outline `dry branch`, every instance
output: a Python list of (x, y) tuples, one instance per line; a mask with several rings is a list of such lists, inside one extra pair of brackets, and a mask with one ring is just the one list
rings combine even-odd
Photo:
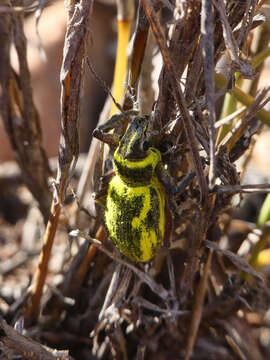
[(6, 323), (6, 321), (0, 318), (0, 349), (4, 354), (5, 358), (8, 359), (15, 358), (16, 356), (20, 356), (24, 359), (33, 360), (72, 360), (72, 357), (69, 356), (68, 351), (59, 351), (46, 347), (35, 341), (27, 337), (20, 334)]
[[(41, 145), (42, 137), (38, 114), (33, 102), (31, 80), (26, 57), (26, 40), (23, 28), (23, 13), (13, 12), (2, 14), (0, 18), (0, 32), (2, 48), (0, 59), (0, 83), (1, 89), (0, 110), (13, 150), (15, 159), (20, 167), (24, 181), (38, 202), (40, 208), (45, 222), (47, 222), (49, 215), (51, 199), (51, 194), (48, 184), (48, 179), (51, 173), (46, 155)], [(19, 74), (15, 73), (10, 64), (10, 50), (12, 39), (18, 56), (19, 66)], [(5, 5), (10, 6), (7, 0)]]
[(82, 89), (83, 67), (87, 41), (89, 31), (88, 26), (92, 5), (92, 1), (82, 0), (79, 2), (70, 2), (67, 9), (68, 13), (68, 22), (65, 41), (64, 54), (60, 78), (62, 87), (61, 100), (61, 135), (59, 149), (59, 165), (57, 177), (57, 187), (51, 207), (50, 216), (44, 236), (42, 250), (40, 256), (38, 269), (35, 274), (33, 282), (32, 294), (29, 305), (25, 312), (25, 314), (29, 322), (37, 319), (39, 312), (39, 308), (41, 296), (47, 273), (48, 264), (61, 210), (62, 203), (65, 197), (65, 192), (70, 179), (73, 174), (79, 154), (79, 139), (78, 132), (80, 113), (80, 96)]

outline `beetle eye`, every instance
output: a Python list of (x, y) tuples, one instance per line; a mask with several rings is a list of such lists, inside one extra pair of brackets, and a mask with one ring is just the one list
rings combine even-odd
[(150, 143), (146, 140), (142, 142), (144, 143), (142, 145), (143, 151), (147, 151), (149, 149), (150, 145)]

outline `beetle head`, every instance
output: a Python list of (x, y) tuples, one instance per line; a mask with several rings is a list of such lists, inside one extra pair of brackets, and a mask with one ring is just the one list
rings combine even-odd
[(128, 128), (126, 132), (121, 139), (119, 145), (119, 154), (125, 159), (132, 160), (136, 161), (137, 159), (141, 159), (145, 158), (148, 154), (148, 149), (150, 145), (146, 139), (147, 121), (146, 117), (133, 117)]

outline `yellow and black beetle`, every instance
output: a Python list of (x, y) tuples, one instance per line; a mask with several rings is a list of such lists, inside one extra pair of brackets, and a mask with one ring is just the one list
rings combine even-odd
[(169, 230), (171, 217), (168, 209), (166, 193), (173, 194), (179, 193), (193, 176), (189, 176), (178, 186), (174, 186), (171, 178), (163, 164), (160, 151), (151, 145), (147, 138), (148, 117), (132, 116), (127, 130), (122, 137), (108, 132), (125, 119), (125, 113), (119, 115), (115, 115), (106, 123), (95, 130), (93, 136), (115, 147), (113, 158), (114, 173), (109, 180), (105, 205), (105, 223), (109, 236), (120, 251), (131, 260), (137, 262), (146, 262), (153, 258), (167, 236), (169, 236)]

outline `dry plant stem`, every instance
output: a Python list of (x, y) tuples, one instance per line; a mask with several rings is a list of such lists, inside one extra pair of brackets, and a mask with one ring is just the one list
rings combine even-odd
[(234, 266), (243, 272), (244, 272), (250, 275), (256, 280), (257, 284), (258, 287), (264, 285), (264, 281), (262, 277), (247, 263), (245, 259), (241, 258), (240, 256), (228, 250), (226, 250), (222, 249), (212, 242), (207, 240), (203, 241), (203, 245), (210, 249), (212, 249), (221, 253), (231, 261)]
[(254, 192), (261, 193), (270, 192), (270, 184), (250, 184), (248, 185), (225, 185), (217, 186), (213, 191), (217, 193), (232, 193), (230, 194), (239, 193), (256, 193)]
[(139, 77), (144, 56), (147, 40), (149, 29), (149, 23), (145, 15), (144, 10), (140, 2), (138, 11), (136, 28), (134, 36), (134, 40), (131, 57), (130, 64), (129, 85), (133, 88), (135, 88), (138, 82)]
[(38, 318), (40, 302), (43, 288), (47, 274), (48, 265), (61, 209), (61, 205), (65, 196), (65, 190), (72, 172), (69, 174), (72, 161), (74, 167), (76, 163), (79, 149), (78, 136), (78, 127), (80, 96), (82, 85), (82, 68), (88, 32), (88, 23), (92, 2), (87, 0), (81, 0), (80, 4), (70, 2), (68, 10), (69, 18), (66, 35), (64, 51), (64, 55), (61, 72), (61, 81), (62, 85), (61, 104), (62, 109), (61, 114), (62, 117), (61, 122), (62, 130), (59, 149), (59, 167), (57, 176), (59, 184), (58, 194), (56, 190), (55, 198), (51, 207), (51, 212), (43, 240), (43, 247), (40, 256), (38, 269), (33, 280), (32, 292), (29, 305), (25, 312), (28, 321), (31, 322)]
[(237, 344), (233, 339), (231, 336), (227, 335), (225, 336), (226, 340), (230, 346), (237, 355), (241, 360), (247, 360), (246, 356), (244, 354), (240, 348)]
[(160, 313), (166, 314), (168, 317), (172, 315), (182, 316), (184, 317), (185, 316), (190, 315), (190, 311), (185, 311), (170, 309), (165, 309), (161, 308), (155, 304), (154, 304), (150, 302), (144, 298), (139, 296), (135, 296), (132, 302), (138, 306), (143, 307), (150, 310)]
[(146, 50), (144, 56), (140, 77), (138, 93), (138, 98), (140, 113), (143, 114), (151, 114), (153, 109), (153, 105), (155, 102), (155, 93), (153, 81), (152, 77), (154, 68), (153, 63), (153, 56), (156, 44), (153, 34), (150, 31), (147, 41), (147, 45)]
[[(256, 53), (258, 54), (262, 54), (266, 49), (267, 51), (267, 46), (269, 42), (270, 36), (270, 26), (268, 22), (265, 22), (260, 29), (256, 29), (259, 34), (259, 36), (253, 40), (252, 45), (253, 48), (253, 43), (255, 39), (257, 40), (255, 46), (256, 44)], [(249, 163), (252, 157), (253, 152), (256, 142), (256, 137), (252, 137), (250, 147), (249, 145), (248, 153), (243, 163), (240, 178), (242, 179), (244, 176)], [(260, 76), (257, 76), (252, 82), (249, 93), (254, 97), (256, 96), (257, 89), (259, 80), (260, 80)], [(263, 66), (263, 62), (261, 62), (256, 68), (257, 73), (261, 73)], [(261, 123), (260, 128), (257, 132), (257, 134), (260, 134), (263, 128), (263, 123), (262, 125)], [(258, 55), (255, 55), (254, 59)]]
[(229, 52), (231, 60), (236, 62), (239, 61), (239, 49), (234, 37), (231, 27), (228, 21), (228, 19), (226, 15), (226, 11), (224, 3), (222, 0), (214, 0), (214, 4), (217, 10), (222, 21), (221, 22), (222, 27), (223, 31), (223, 36), (226, 47), (226, 48)]
[(102, 246), (102, 243), (96, 239), (92, 238), (88, 235), (83, 232), (78, 230), (75, 230), (70, 233), (71, 236), (79, 236), (89, 241), (111, 258), (116, 261), (120, 264), (124, 265), (134, 272), (139, 278), (141, 280), (149, 286), (153, 292), (157, 294), (158, 296), (164, 300), (167, 300), (169, 295), (167, 291), (162, 285), (158, 284), (149, 276), (145, 273), (140, 270), (135, 266), (133, 264), (129, 263), (124, 260), (113, 255), (112, 253)]
[[(68, 182), (64, 185), (66, 187), (75, 167), (79, 152), (79, 137), (78, 132), (80, 113), (80, 99), (83, 82), (84, 59), (85, 53), (85, 48), (88, 38), (88, 23), (93, 2), (86, 0), (80, 0), (80, 2), (73, 0), (69, 2), (67, 10), (69, 15), (64, 46), (64, 56), (60, 75), (61, 87), (61, 135), (59, 149), (59, 170), (57, 176), (60, 189), (63, 182)], [(68, 180), (65, 180), (69, 172)], [(72, 163), (72, 169), (70, 169)]]
[(267, 0), (259, 0), (256, 8), (257, 11), (260, 9)]
[[(228, 335), (232, 338), (235, 343), (241, 350), (245, 355), (245, 360), (266, 360), (266, 358), (260, 350), (260, 346), (257, 340), (252, 336), (252, 332), (247, 330), (249, 329), (245, 326), (241, 327), (241, 323), (244, 325), (240, 319), (236, 317), (231, 316), (227, 319), (222, 321), (218, 321), (219, 325), (223, 327)], [(236, 351), (237, 356), (238, 354), (237, 359), (241, 359), (240, 352)], [(237, 349), (234, 347), (234, 351)], [(236, 357), (233, 357), (234, 360)]]
[(126, 297), (126, 293), (132, 276), (132, 270), (124, 268), (121, 264), (117, 264), (117, 266), (112, 278), (111, 282), (106, 295), (105, 300), (98, 318), (100, 322), (104, 317), (108, 321), (110, 321), (112, 310), (119, 308), (120, 303), (120, 307)]
[(243, 107), (235, 111), (229, 115), (217, 121), (216, 120), (215, 127), (217, 129), (222, 126), (227, 124), (227, 123), (240, 116), (243, 116), (246, 111), (247, 108), (245, 107)]
[[(79, 251), (73, 259), (68, 270), (65, 274), (65, 281), (61, 285), (59, 290), (60, 296), (56, 293), (54, 295), (45, 306), (44, 314), (50, 312), (52, 316), (52, 312), (54, 318), (59, 318), (61, 312), (65, 303), (61, 298), (71, 298), (77, 300), (80, 293), (81, 286), (85, 279), (85, 275), (86, 275), (97, 249), (95, 245), (91, 244), (90, 245), (87, 241), (80, 247)], [(102, 227), (100, 227), (97, 232), (98, 240), (102, 242), (105, 235), (105, 233)]]
[(192, 156), (195, 170), (197, 175), (201, 193), (201, 199), (202, 203), (206, 200), (208, 191), (208, 187), (205, 179), (201, 162), (197, 147), (197, 144), (192, 123), (184, 96), (177, 75), (177, 73), (170, 57), (168, 48), (166, 42), (156, 15), (154, 10), (149, 0), (140, 0), (143, 6), (160, 49), (173, 91), (176, 102), (181, 112), (186, 136)]
[(40, 360), (38, 359), (47, 360), (66, 360), (73, 359), (68, 355), (68, 351), (57, 351), (53, 349), (48, 348), (35, 341), (31, 339), (21, 335), (15, 330), (4, 321), (6, 320), (0, 319), (0, 330), (1, 354), (3, 350), (4, 352), (5, 358), (12, 359), (18, 356), (21, 358), (31, 360)]
[(248, 35), (252, 29), (254, 17), (255, 15), (256, 5), (258, 1), (259, 0), (248, 0), (246, 3), (246, 10), (243, 19), (241, 23), (241, 27), (237, 38), (237, 42), (240, 49), (242, 49), (243, 46), (246, 42)]
[(253, 152), (255, 147), (258, 136), (262, 131), (263, 127), (263, 124), (261, 123), (259, 128), (255, 136), (252, 137), (251, 142), (248, 149), (246, 156), (244, 159), (241, 170), (240, 177), (240, 181), (241, 183), (245, 175), (249, 164), (253, 156)]
[[(0, 101), (0, 105), (1, 112), (3, 119), (3, 121), (8, 123), (9, 109), (9, 79), (11, 71), (10, 62), (10, 50), (12, 34), (12, 28), (11, 17), (8, 13), (0, 16), (0, 39), (1, 43), (0, 62), (0, 91), (1, 89), (0, 96), (1, 94)], [(6, 4), (8, 5), (8, 0), (5, 0)]]
[(207, 229), (209, 225), (209, 221), (215, 201), (215, 196), (211, 196), (205, 206), (202, 210), (198, 210), (195, 220), (196, 225), (196, 229), (194, 231), (194, 235), (193, 244), (189, 250), (188, 257), (186, 261), (186, 264), (183, 275), (181, 279), (179, 296), (181, 303), (185, 303), (190, 292), (191, 287), (195, 274), (198, 269), (198, 265), (199, 261), (201, 244), (205, 239)]
[(36, 320), (39, 314), (39, 309), (40, 301), (42, 294), (44, 284), (46, 279), (49, 261), (53, 244), (54, 237), (56, 232), (59, 217), (61, 209), (59, 202), (52, 204), (51, 212), (49, 218), (46, 229), (43, 239), (43, 246), (40, 255), (38, 263), (38, 267), (34, 275), (32, 288), (31, 289), (31, 293), (30, 302), (27, 307), (23, 312), (27, 322), (31, 323), (34, 320)]
[[(28, 67), (26, 49), (26, 40), (23, 30), (23, 13), (10, 13), (1, 15), (0, 24), (1, 43), (0, 68), (0, 109), (7, 133), (9, 137), (15, 158), (21, 170), (24, 181), (30, 191), (37, 200), (45, 222), (47, 222), (49, 215), (51, 199), (51, 195), (48, 184), (48, 179), (51, 174), (45, 152), (41, 145), (42, 137), (38, 114), (33, 102), (30, 73)], [(17, 75), (10, 66), (10, 53), (11, 39), (13, 39), (19, 63), (19, 72)]]
[[(67, 294), (71, 296), (77, 293), (81, 287), (84, 280), (87, 272), (97, 251), (97, 247), (95, 245), (91, 244), (89, 248), (85, 257), (81, 263), (79, 267), (72, 277), (71, 284), (69, 284), (68, 288), (72, 289), (72, 294), (70, 293)], [(104, 240), (105, 236), (105, 232), (102, 226), (100, 226), (96, 234), (96, 239), (100, 241), (102, 243)]]
[[(226, 47), (226, 49), (229, 53), (231, 61), (232, 72), (237, 71), (244, 77), (252, 79), (255, 77), (255, 73), (248, 61), (241, 59), (240, 54), (240, 50), (237, 43), (235, 39), (230, 25), (228, 19), (226, 15), (226, 11), (224, 3), (222, 0), (212, 0), (219, 13), (223, 30), (223, 36)], [(243, 35), (244, 40), (245, 35)]]
[(109, 286), (107, 291), (103, 305), (98, 317), (98, 319), (100, 322), (103, 318), (105, 310), (107, 309), (111, 302), (113, 297), (117, 290), (118, 286), (119, 279), (121, 268), (121, 264), (117, 264), (115, 269)]
[[(264, 66), (264, 60), (265, 60), (269, 57), (269, 53), (270, 53), (268, 45), (270, 40), (270, 25), (268, 21), (265, 23), (259, 28), (255, 30), (257, 35), (253, 41), (251, 47), (255, 48), (256, 54), (253, 58), (252, 61), (252, 65), (256, 70), (257, 74), (261, 74)], [(257, 76), (252, 82), (249, 93), (251, 96), (255, 97), (257, 92), (258, 86), (259, 81), (262, 76)]]
[(167, 257), (167, 263), (168, 271), (170, 282), (170, 287), (172, 295), (175, 299), (177, 298), (176, 285), (175, 287), (176, 283), (175, 279), (174, 266), (172, 260), (171, 254), (172, 253), (168, 252)]
[[(129, 41), (132, 22), (134, 15), (134, 0), (117, 0), (117, 14), (118, 34), (117, 53), (115, 67), (114, 71), (113, 88), (113, 95), (118, 103), (123, 103), (124, 89), (125, 91), (124, 84), (127, 67), (127, 46)], [(110, 116), (114, 115), (118, 110), (114, 103), (112, 104)]]
[[(100, 153), (100, 142), (97, 138), (93, 138), (90, 146), (82, 173), (78, 185), (77, 192), (77, 196), (79, 203), (85, 206), (85, 199), (88, 189), (92, 194), (93, 190), (93, 184), (90, 182), (94, 179), (94, 174), (95, 166), (93, 166), (96, 162)], [(111, 100), (109, 96), (108, 96), (103, 109), (99, 117), (98, 125), (105, 123), (108, 117), (110, 111), (111, 105)], [(94, 200), (91, 201), (94, 202)]]
[(206, 93), (208, 108), (209, 116), (208, 114), (209, 127), (209, 153), (210, 157), (209, 178), (209, 186), (211, 190), (215, 183), (216, 172), (215, 157), (215, 94), (214, 71), (214, 35), (213, 6), (211, 1), (206, 0), (202, 0), (201, 19), (201, 34), (202, 51), (204, 63), (204, 70)]
[(235, 143), (240, 137), (243, 133), (249, 124), (250, 120), (268, 103), (270, 99), (269, 97), (264, 100), (263, 100), (265, 96), (267, 93), (268, 89), (265, 89), (261, 91), (261, 92), (254, 101), (248, 109), (242, 118), (235, 126), (227, 136), (223, 139), (222, 144), (222, 145), (227, 147), (230, 152)]
[[(254, 102), (254, 98), (251, 96), (243, 92), (240, 88), (236, 87), (232, 88), (234, 89), (228, 91), (237, 99), (237, 100), (243, 104), (248, 107)], [(256, 115), (262, 122), (268, 126), (270, 126), (270, 113), (264, 109), (261, 109)], [(228, 84), (228, 79), (221, 74), (217, 73), (215, 73), (215, 81), (216, 85), (220, 88), (225, 88)]]
[(190, 326), (189, 331), (187, 348), (185, 358), (185, 360), (189, 360), (192, 354), (198, 331), (202, 315), (203, 305), (204, 300), (206, 291), (209, 272), (211, 265), (213, 250), (209, 250), (207, 260), (205, 265), (203, 275), (200, 281), (198, 289), (196, 294), (195, 301), (192, 313), (192, 317)]

